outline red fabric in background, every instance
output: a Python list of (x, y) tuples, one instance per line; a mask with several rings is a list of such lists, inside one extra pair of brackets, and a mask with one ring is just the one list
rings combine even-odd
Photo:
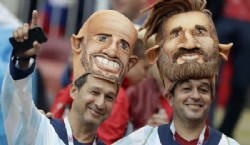
[(169, 122), (172, 117), (172, 109), (169, 105), (167, 101), (163, 96), (157, 83), (153, 77), (149, 75), (147, 77), (143, 79), (140, 83), (135, 86), (132, 86), (126, 90), (127, 94), (129, 98), (129, 106), (130, 104), (129, 110), (130, 120), (135, 130), (140, 128), (144, 126), (147, 122), (148, 120), (153, 114), (158, 112), (160, 108), (166, 109), (165, 110), (167, 117), (168, 115), (168, 120)]
[(241, 20), (245, 21), (250, 22), (250, 1), (248, 0), (225, 0), (225, 5), (223, 11), (223, 15), (227, 17)]
[(157, 0), (148, 0), (148, 3), (151, 4)]
[(171, 121), (172, 115), (172, 109), (167, 100), (163, 95), (161, 95), (160, 100), (160, 102), (163, 109), (164, 107), (165, 111), (167, 118), (165, 118), (169, 121)]
[(58, 94), (57, 94), (54, 102), (50, 110), (55, 118), (61, 118), (65, 110), (65, 106), (68, 105), (72, 106), (71, 105), (73, 100), (72, 99), (70, 96), (70, 90), (71, 84), (68, 85), (68, 86), (60, 90)]
[(227, 103), (230, 93), (230, 89), (231, 79), (232, 69), (231, 62), (229, 61), (225, 63), (224, 62), (224, 66), (223, 68), (222, 73), (221, 77), (222, 76), (220, 81), (221, 81), (219, 86), (218, 87), (218, 100), (217, 105), (220, 107), (224, 107)]

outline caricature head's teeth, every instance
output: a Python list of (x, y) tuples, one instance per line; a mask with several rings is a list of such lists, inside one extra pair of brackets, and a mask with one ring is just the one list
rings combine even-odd
[(118, 63), (114, 63), (114, 67), (115, 69), (119, 68), (119, 64)]
[(102, 61), (103, 62), (101, 63), (108, 64), (108, 60), (103, 58)]
[(96, 57), (96, 58), (98, 62), (108, 66), (115, 69), (118, 69), (120, 65), (116, 62), (112, 61), (109, 61), (108, 59), (100, 57)]
[(181, 57), (183, 58), (181, 59), (187, 60), (191, 60), (196, 59), (200, 56), (196, 55), (186, 55)]
[(96, 57), (96, 59), (100, 62), (102, 62), (102, 58), (100, 57)]
[(113, 67), (113, 63), (114, 62), (110, 61), (108, 62), (108, 66)]

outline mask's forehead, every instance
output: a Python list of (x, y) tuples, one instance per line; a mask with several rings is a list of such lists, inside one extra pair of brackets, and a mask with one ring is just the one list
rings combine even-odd
[(137, 38), (137, 32), (133, 24), (127, 19), (122, 15), (106, 14), (102, 14), (104, 15), (96, 15), (96, 16), (91, 18), (89, 22), (88, 27), (87, 33), (96, 34), (103, 34), (114, 35), (120, 37), (120, 39), (122, 39), (128, 42), (131, 47), (133, 47)]
[(192, 12), (188, 12), (174, 15), (167, 20), (164, 26), (165, 31), (168, 33), (173, 29), (177, 27), (182, 27), (183, 29), (188, 28), (193, 28), (197, 25), (200, 25), (204, 27), (211, 33), (212, 23), (206, 14), (203, 13), (198, 11), (194, 11)]

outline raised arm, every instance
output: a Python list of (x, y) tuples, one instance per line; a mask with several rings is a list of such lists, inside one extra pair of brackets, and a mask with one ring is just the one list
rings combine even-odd
[[(41, 136), (48, 137), (51, 129), (53, 133), (53, 128), (49, 127), (49, 120), (38, 111), (33, 102), (32, 97), (32, 92), (31, 75), (35, 68), (35, 57), (38, 53), (40, 49), (40, 45), (38, 42), (34, 42), (32, 48), (26, 51), (19, 51), (20, 48), (15, 48), (10, 59), (9, 70), (8, 70), (3, 83), (1, 103), (3, 115), (4, 124), (8, 142), (9, 145), (15, 144), (22, 144), (29, 145), (37, 143), (38, 136), (45, 140), (46, 139)], [(37, 11), (33, 11), (31, 26), (30, 28), (27, 23), (13, 32), (13, 36), (17, 42), (23, 42), (29, 38), (28, 33), (29, 29), (37, 27), (38, 23), (38, 15)], [(42, 133), (41, 130), (48, 128), (47, 135)], [(40, 127), (45, 124), (48, 126), (41, 129)]]

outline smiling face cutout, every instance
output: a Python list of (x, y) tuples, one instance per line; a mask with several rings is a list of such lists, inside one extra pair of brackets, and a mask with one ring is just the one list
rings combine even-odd
[(172, 83), (181, 80), (191, 79), (210, 78), (215, 82), (218, 72), (220, 61), (220, 56), (226, 60), (229, 51), (232, 45), (222, 45), (218, 44), (217, 36), (212, 21), (205, 13), (198, 11), (191, 11), (174, 15), (168, 18), (162, 26), (162, 36), (161, 44), (153, 47), (147, 50), (146, 53), (151, 63), (157, 62), (160, 73), (164, 81), (165, 87), (168, 91), (171, 89)]
[[(188, 12), (175, 15), (169, 18), (163, 26), (164, 34), (164, 42), (162, 48), (159, 53), (159, 58), (158, 63), (161, 64), (159, 68), (164, 76), (167, 76), (170, 81), (185, 80), (191, 78), (195, 79), (198, 78), (212, 78), (218, 71), (220, 62), (218, 44), (217, 46), (216, 38), (213, 38), (211, 34), (212, 32), (212, 27), (208, 18), (206, 15), (200, 12)], [(190, 23), (184, 23), (188, 21)]]
[(126, 72), (137, 62), (137, 57), (132, 55), (133, 50), (135, 42), (137, 38), (137, 32), (134, 26), (126, 17), (119, 13), (111, 10), (106, 10), (94, 13), (87, 21), (83, 26), (77, 35), (73, 35), (71, 39), (74, 55), (73, 59), (74, 75), (74, 80), (86, 73), (90, 73), (96, 77), (102, 78), (114, 82), (116, 82), (120, 85)]
[(145, 10), (151, 10), (148, 18), (142, 26), (145, 30), (146, 28), (145, 41), (156, 33), (155, 42), (155, 46), (148, 49), (145, 53), (150, 63), (152, 64), (157, 62), (160, 74), (167, 93), (167, 95), (177, 80), (178, 81), (189, 79), (193, 79), (210, 78), (214, 85), (216, 80), (221, 57), (226, 61), (232, 44), (219, 44), (215, 28), (212, 19), (212, 15), (210, 11), (206, 9), (206, 0), (159, 0)]

